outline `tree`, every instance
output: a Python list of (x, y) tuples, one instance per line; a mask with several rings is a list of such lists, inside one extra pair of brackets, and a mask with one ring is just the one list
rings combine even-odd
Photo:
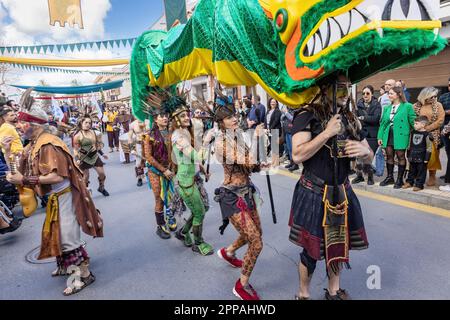
[(9, 73), (11, 72), (12, 68), (9, 64), (1, 63), (0, 66), (0, 86), (2, 86), (6, 84), (8, 77)]

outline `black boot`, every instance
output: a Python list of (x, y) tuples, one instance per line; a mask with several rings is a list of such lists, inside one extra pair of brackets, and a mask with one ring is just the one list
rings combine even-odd
[(104, 184), (106, 177), (104, 179), (98, 178), (99, 184), (99, 188), (96, 190), (99, 192), (102, 194), (104, 195), (102, 196), (108, 197), (110, 194), (106, 190), (104, 186)]
[(166, 233), (168, 232), (166, 231), (164, 226), (158, 226), (156, 232), (157, 235), (162, 239), (167, 240), (165, 239), (170, 239), (171, 237), (170, 233)]
[(357, 177), (350, 182), (353, 184), (357, 184), (365, 181), (365, 180), (363, 176), (363, 175), (362, 172), (358, 173)]
[(162, 213), (155, 212), (156, 219), (158, 226), (156, 232), (156, 233), (160, 238), (165, 239), (170, 239), (171, 237), (170, 233), (165, 226), (165, 223), (164, 214)]
[(398, 168), (398, 173), (397, 180), (394, 186), (394, 189), (398, 189), (402, 188), (403, 184), (403, 177), (405, 172), (406, 166), (402, 165), (404, 166), (399, 165)]
[(395, 184), (395, 181), (393, 175), (394, 168), (394, 164), (386, 164), (388, 174), (386, 178), (380, 184), (380, 186), (385, 186)]
[(299, 168), (298, 164), (293, 163), (295, 164), (287, 170), (291, 171), (289, 172), (293, 172), (299, 169)]
[(285, 166), (285, 169), (289, 169), (296, 164), (292, 161), (291, 160), (289, 164)]
[(139, 178), (137, 184), (138, 187), (141, 187), (143, 184), (143, 182), (141, 178)]

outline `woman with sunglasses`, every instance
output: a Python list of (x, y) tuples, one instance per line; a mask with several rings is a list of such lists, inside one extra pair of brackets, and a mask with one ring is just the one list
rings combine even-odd
[[(389, 90), (389, 98), (392, 104), (384, 107), (378, 133), (378, 145), (385, 147), (387, 158), (386, 165), (388, 174), (384, 181), (380, 182), (380, 186), (394, 185), (395, 190), (403, 187), (403, 178), (406, 168), (406, 153), (410, 140), (410, 135), (414, 125), (414, 121), (416, 117), (412, 104), (408, 103), (405, 98), (403, 88), (399, 87), (395, 87)], [(394, 171), (394, 159), (397, 155), (398, 165), (398, 174), (396, 182), (393, 175)]]
[(427, 184), (427, 186), (436, 186), (436, 171), (442, 169), (439, 154), (439, 147), (441, 143), (441, 137), (440, 130), (444, 122), (445, 116), (445, 112), (442, 104), (438, 102), (437, 98), (438, 94), (438, 90), (433, 87), (425, 87), (418, 96), (418, 102), (413, 106), (417, 116), (426, 116), (430, 122), (426, 127), (426, 130), (431, 134), (433, 143), (432, 152), (430, 160), (428, 163), (429, 177)]
[[(377, 99), (374, 96), (374, 88), (370, 85), (363, 88), (363, 97), (357, 102), (357, 115), (362, 124), (362, 130), (365, 134), (368, 143), (375, 154), (378, 147), (377, 136), (381, 114), (381, 106)], [(373, 167), (369, 164), (364, 166), (358, 162), (357, 167), (357, 177), (351, 182), (354, 184), (364, 182), (363, 171), (368, 174), (368, 178), (367, 185), (374, 185), (373, 174)]]

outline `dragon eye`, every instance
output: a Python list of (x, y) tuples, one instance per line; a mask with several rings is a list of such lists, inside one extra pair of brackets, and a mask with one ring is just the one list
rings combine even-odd
[(287, 26), (288, 22), (288, 14), (286, 10), (287, 9), (279, 9), (276, 14), (275, 16), (274, 23), (276, 29), (279, 33), (284, 32)]

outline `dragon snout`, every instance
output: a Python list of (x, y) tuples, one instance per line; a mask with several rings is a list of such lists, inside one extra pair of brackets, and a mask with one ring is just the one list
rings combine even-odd
[(301, 51), (301, 59), (305, 62), (310, 62), (317, 59), (322, 55), (364, 32), (370, 30), (377, 30), (380, 36), (383, 37), (383, 26), (400, 29), (405, 28), (412, 28), (411, 22), (413, 21), (416, 28), (429, 28), (427, 23), (436, 19), (436, 15), (433, 11), (433, 2), (438, 0), (366, 0), (364, 1), (352, 1), (347, 5), (325, 15), (314, 28), (303, 44)]

